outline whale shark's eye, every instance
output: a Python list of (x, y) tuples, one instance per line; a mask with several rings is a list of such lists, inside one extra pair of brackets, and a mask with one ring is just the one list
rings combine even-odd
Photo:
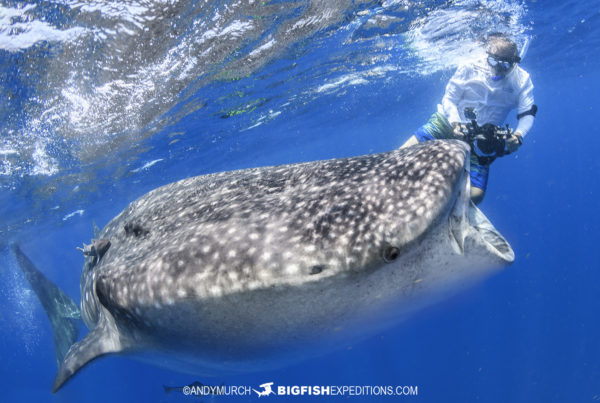
[(389, 246), (385, 246), (382, 253), (384, 261), (387, 263), (390, 263), (394, 261), (399, 257), (400, 253), (400, 252), (399, 248), (388, 245)]
[(310, 274), (312, 275), (321, 273), (325, 268), (323, 265), (314, 265), (316, 266), (311, 267)]

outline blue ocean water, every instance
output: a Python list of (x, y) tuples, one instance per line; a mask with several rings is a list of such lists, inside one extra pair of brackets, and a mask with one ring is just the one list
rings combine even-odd
[[(164, 390), (163, 385), (180, 386), (197, 381), (212, 385), (258, 385), (271, 381), (278, 385), (416, 385), (419, 394), (401, 399), (423, 402), (600, 402), (599, 235), (598, 197), (600, 190), (597, 129), (600, 55), (600, 4), (596, 1), (253, 1), (222, 2), (164, 1), (3, 1), (0, 6), (0, 352), (1, 401), (255, 401), (282, 397), (194, 397)], [(17, 242), (41, 270), (78, 302), (82, 256), (75, 248), (93, 237), (92, 222), (102, 227), (130, 202), (155, 187), (186, 177), (225, 170), (365, 154), (398, 148), (429, 116), (443, 95), (445, 84), (458, 64), (481, 54), (480, 37), (495, 31), (510, 33), (526, 51), (522, 65), (532, 76), (539, 112), (533, 129), (518, 153), (493, 163), (488, 194), (480, 207), (516, 250), (515, 263), (495, 276), (371, 338), (347, 348), (278, 370), (211, 378), (173, 372), (119, 356), (98, 359), (83, 370), (55, 396), (49, 392), (57, 368), (50, 324), (6, 245)], [(395, 400), (389, 397), (370, 396), (371, 401)], [(329, 400), (304, 396), (288, 400)], [(349, 400), (368, 400), (363, 395)]]

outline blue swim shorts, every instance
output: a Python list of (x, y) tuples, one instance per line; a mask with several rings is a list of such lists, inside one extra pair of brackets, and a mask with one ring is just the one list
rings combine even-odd
[[(429, 141), (436, 139), (450, 139), (454, 138), (453, 129), (451, 125), (445, 117), (436, 111), (431, 117), (429, 121), (418, 129), (415, 134), (419, 142)], [(477, 187), (485, 191), (487, 187), (489, 172), (489, 164), (481, 164), (475, 154), (471, 153), (470, 162), (470, 176), (471, 186)]]

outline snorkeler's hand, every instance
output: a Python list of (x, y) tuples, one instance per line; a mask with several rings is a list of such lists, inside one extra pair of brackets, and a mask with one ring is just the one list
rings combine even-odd
[(454, 137), (458, 139), (464, 139), (465, 135), (466, 129), (465, 125), (464, 125), (459, 122), (453, 122), (452, 124)]
[(515, 133), (510, 135), (506, 140), (506, 146), (508, 151), (512, 153), (516, 151), (521, 145), (523, 141), (522, 138), (521, 134), (519, 132), (515, 132)]

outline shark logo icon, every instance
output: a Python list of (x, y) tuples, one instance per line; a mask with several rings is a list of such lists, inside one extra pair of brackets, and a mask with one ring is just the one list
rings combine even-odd
[(264, 389), (261, 391), (254, 389), (253, 390), (257, 393), (258, 397), (268, 396), (276, 393), (272, 390), (272, 386), (274, 382), (267, 382), (269, 383), (264, 383), (259, 386)]

